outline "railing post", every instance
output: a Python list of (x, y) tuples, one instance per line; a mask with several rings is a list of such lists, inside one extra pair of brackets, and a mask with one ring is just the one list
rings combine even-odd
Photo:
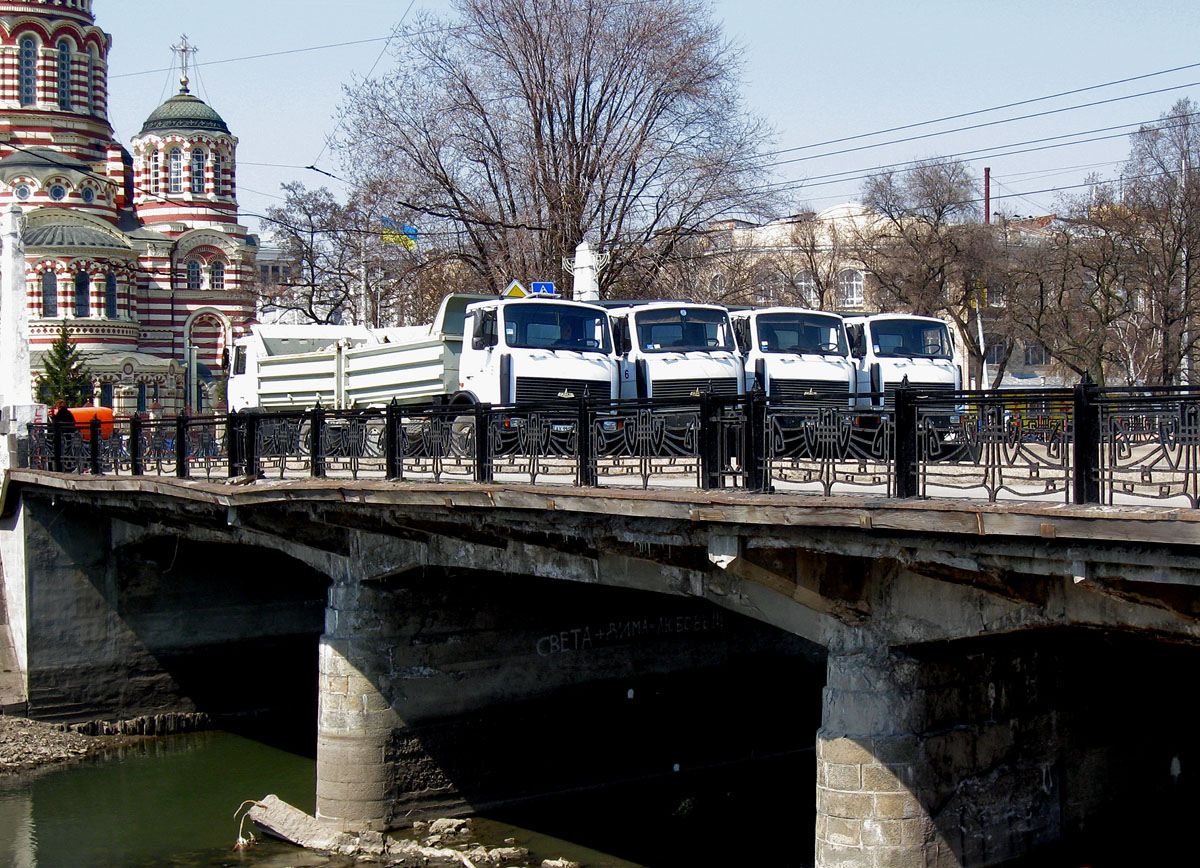
[(102, 471), (100, 457), (100, 438), (101, 426), (98, 416), (93, 416), (89, 423), (89, 448), (90, 470), (91, 474), (96, 476), (101, 475)]
[(52, 416), (49, 424), (51, 432), (52, 446), (52, 458), (51, 469), (56, 472), (62, 472), (63, 446), (63, 430), (69, 427)]
[(1092, 504), (1101, 503), (1100, 479), (1100, 460), (1101, 438), (1099, 406), (1096, 399), (1097, 388), (1087, 373), (1074, 388), (1073, 412), (1074, 416), (1073, 435), (1074, 464), (1073, 468), (1074, 502), (1078, 504)]
[(310, 429), (309, 446), (311, 459), (310, 464), (310, 476), (315, 477), (325, 477), (326, 465), (324, 450), (324, 442), (325, 412), (319, 403), (310, 412)]
[(720, 475), (719, 429), (712, 423), (712, 411), (713, 403), (711, 394), (706, 391), (699, 394), (699, 415), (698, 446), (701, 487), (705, 489), (715, 489), (720, 487), (721, 480)]
[(384, 440), (385, 462), (385, 477), (389, 480), (403, 479), (403, 456), (401, 451), (402, 447), (399, 435), (399, 425), (400, 419), (399, 406), (395, 398), (385, 407), (385, 427)]
[(743, 442), (743, 449), (746, 489), (753, 491), (769, 491), (769, 475), (766, 471), (764, 448), (766, 441), (766, 399), (764, 393), (756, 389), (745, 397), (745, 418)]
[(488, 483), (493, 482), (493, 472), (490, 452), (489, 405), (478, 403), (474, 404), (475, 433), (475, 482)]
[(896, 497), (901, 498), (918, 497), (918, 443), (916, 406), (913, 392), (906, 378), (895, 391), (894, 416), (895, 455), (894, 468), (896, 480)]
[(131, 474), (137, 476), (144, 475), (143, 420), (139, 414), (135, 413), (131, 416), (129, 424), (128, 447), (130, 458)]
[(189, 476), (187, 441), (187, 424), (188, 418), (185, 412), (181, 412), (175, 419), (175, 443), (176, 477), (185, 478)]
[(585, 394), (578, 397), (576, 426), (577, 432), (579, 477), (578, 482), (581, 487), (595, 487), (598, 483), (598, 472), (595, 451), (594, 431)]
[(239, 432), (239, 418), (237, 414), (229, 411), (226, 418), (225, 428), (226, 450), (228, 462), (228, 478), (238, 477), (243, 462)]
[(257, 440), (259, 420), (259, 415), (256, 411), (250, 410), (245, 412), (242, 432), (244, 436), (243, 451), (244, 472), (246, 476), (257, 479), (261, 476), (259, 457), (257, 447)]

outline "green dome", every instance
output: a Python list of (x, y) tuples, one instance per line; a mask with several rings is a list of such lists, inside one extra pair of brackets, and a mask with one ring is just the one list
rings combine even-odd
[(210, 107), (200, 99), (185, 91), (173, 96), (152, 112), (145, 122), (139, 135), (175, 131), (193, 130), (214, 131), (229, 135), (230, 131), (221, 117)]

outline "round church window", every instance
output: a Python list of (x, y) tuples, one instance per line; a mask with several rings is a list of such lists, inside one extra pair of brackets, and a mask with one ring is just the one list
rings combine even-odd
[(95, 198), (95, 191), (89, 187), (84, 187), (81, 192), (81, 196), (84, 203), (90, 204), (94, 202)]
[(23, 200), (27, 199), (31, 196), (31, 191), (29, 186), (25, 184), (20, 184), (15, 187), (14, 191), (17, 198)]
[(64, 199), (66, 195), (66, 188), (60, 184), (54, 184), (49, 189), (49, 194), (51, 199), (57, 201)]

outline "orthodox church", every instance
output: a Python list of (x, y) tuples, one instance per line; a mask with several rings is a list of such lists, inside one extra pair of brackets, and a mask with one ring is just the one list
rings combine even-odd
[(160, 409), (170, 415), (185, 407), (203, 411), (218, 402), (226, 351), (253, 319), (256, 241), (238, 221), (235, 137), (217, 112), (188, 91), (188, 44), (175, 46), (183, 59), (180, 91), (151, 112), (128, 149), (116, 140), (107, 116), (107, 60), (113, 39), (95, 24), (91, 0), (0, 0), (0, 209), (15, 204), (22, 209), (31, 361), (36, 378), (41, 356), (57, 338), (64, 322), (93, 379), (96, 402), (123, 414)]

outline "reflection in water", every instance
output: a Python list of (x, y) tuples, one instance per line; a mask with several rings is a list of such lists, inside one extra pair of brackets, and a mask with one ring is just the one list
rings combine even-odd
[[(212, 732), (150, 740), (81, 763), (43, 769), (36, 773), (0, 779), (0, 864), (29, 868), (99, 868), (103, 866), (202, 866), (227, 864), (238, 829), (231, 815), (243, 799), (263, 796), (265, 786), (304, 810), (313, 811), (315, 768), (312, 759), (273, 748), (227, 733)], [(266, 859), (273, 855), (269, 846), (260, 855)]]
[[(242, 853), (232, 851), (239, 828), (232, 815), (243, 800), (272, 793), (310, 813), (314, 810), (315, 760), (227, 732), (209, 732), (150, 740), (81, 762), (0, 779), (0, 865), (4, 868), (288, 868), (351, 868), (353, 859), (322, 857), (269, 839)], [(509, 840), (532, 851), (524, 864), (539, 865), (543, 859), (568, 858), (590, 868), (692, 868), (717, 864), (739, 864), (761, 828), (794, 829), (797, 844), (771, 857), (774, 868), (811, 867), (812, 811), (804, 803), (812, 789), (796, 782), (813, 780), (813, 759), (810, 751), (745, 767), (719, 769), (536, 802), (478, 819), (472, 824), (480, 843), (499, 847)], [(753, 830), (736, 819), (754, 816)]]

